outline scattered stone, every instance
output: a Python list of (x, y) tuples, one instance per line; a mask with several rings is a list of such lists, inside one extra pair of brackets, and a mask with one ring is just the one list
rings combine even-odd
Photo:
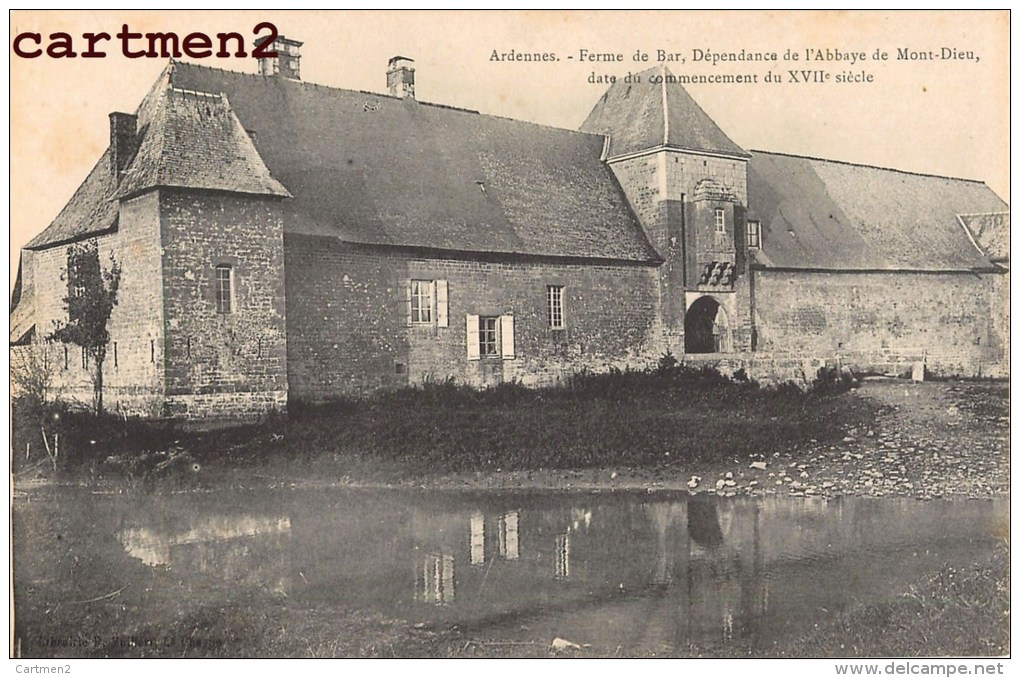
[(766, 470), (767, 466), (766, 462), (762, 461), (755, 461), (750, 464), (750, 468), (758, 470)]

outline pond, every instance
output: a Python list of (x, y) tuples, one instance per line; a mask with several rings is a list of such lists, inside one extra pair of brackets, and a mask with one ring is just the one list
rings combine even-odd
[[(943, 565), (965, 566), (991, 552), (1008, 532), (1008, 500), (918, 501), (910, 499), (726, 498), (667, 492), (494, 492), (290, 489), (180, 494), (99, 494), (77, 488), (50, 488), (16, 496), (13, 514), (15, 637), (23, 657), (117, 654), (117, 629), (150, 630), (132, 642), (157, 643), (157, 634), (198, 609), (219, 609), (240, 600), (272, 606), (355, 609), (431, 629), (457, 628), (468, 637), (549, 643), (555, 636), (590, 645), (595, 651), (625, 655), (711, 653), (728, 645), (753, 653), (796, 636), (849, 605), (889, 600)], [(89, 629), (90, 620), (102, 619), (103, 628)]]

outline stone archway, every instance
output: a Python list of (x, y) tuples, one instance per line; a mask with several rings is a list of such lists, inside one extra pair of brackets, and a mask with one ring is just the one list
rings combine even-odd
[(718, 353), (731, 351), (730, 330), (726, 313), (717, 300), (709, 296), (703, 296), (695, 300), (687, 311), (684, 322), (685, 332), (685, 353)]

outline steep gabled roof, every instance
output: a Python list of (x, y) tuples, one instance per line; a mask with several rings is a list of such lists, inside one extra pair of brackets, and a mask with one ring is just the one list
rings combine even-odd
[(154, 85), (138, 110), (140, 140), (138, 150), (128, 166), (119, 185), (112, 174), (109, 147), (67, 204), (50, 225), (26, 245), (26, 249), (39, 249), (115, 230), (118, 213), (117, 200), (152, 188), (169, 187), (227, 191), (237, 193), (289, 197), (285, 188), (271, 176), (244, 129), (233, 114), (225, 97), (177, 90), (168, 83), (169, 68)]
[(606, 92), (592, 110), (580, 129), (584, 131), (609, 135), (607, 158), (612, 158), (664, 146), (683, 150), (707, 152), (745, 158), (749, 155), (727, 136), (693, 99), (667, 68), (663, 66), (641, 72), (629, 83), (620, 78)]
[(289, 197), (287, 190), (272, 176), (260, 157), (247, 133), (233, 113), (227, 98), (221, 95), (186, 91), (168, 85), (154, 104), (146, 125), (141, 131), (142, 139), (136, 154), (126, 171), (114, 197), (120, 199), (152, 188), (167, 187), (223, 191), (244, 194)]
[(373, 93), (336, 89), (275, 77), (257, 76), (181, 63), (175, 65), (169, 78), (175, 88), (224, 94), (244, 128), (252, 132), (255, 148), (271, 172), (295, 197), (283, 203), (285, 232), (336, 237), (348, 242), (470, 252), (592, 258), (655, 263), (658, 259), (610, 169), (600, 160), (604, 142), (601, 136), (554, 128)]
[(1006, 211), (1007, 205), (982, 182), (920, 174), (813, 158), (753, 151), (748, 170), (748, 205), (762, 226), (762, 249), (754, 254), (758, 263), (770, 267), (805, 269), (959, 271), (986, 270), (994, 267), (968, 233), (958, 216), (962, 214)]

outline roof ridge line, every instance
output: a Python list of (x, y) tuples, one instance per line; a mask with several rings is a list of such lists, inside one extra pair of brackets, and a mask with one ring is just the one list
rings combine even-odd
[(963, 181), (971, 183), (975, 183), (988, 186), (984, 180), (963, 177), (944, 175), (906, 170), (890, 167), (875, 165), (864, 163), (857, 163), (849, 161), (790, 153), (757, 149), (748, 149), (748, 153), (755, 153), (805, 159), (839, 164), (894, 172), (916, 176), (944, 179), (956, 181)]
[[(604, 135), (514, 118), (493, 113), (487, 113), (474, 109), (436, 102), (424, 101), (415, 99), (415, 103), (419, 105), (455, 111), (531, 125), (559, 131), (581, 134), (588, 136), (606, 136)], [(319, 88), (337, 92), (356, 93), (399, 101), (404, 98), (386, 93), (333, 86), (302, 80), (283, 79), (284, 81), (307, 87)], [(264, 81), (279, 77), (239, 71), (189, 62), (174, 61), (175, 65), (208, 70), (260, 79)]]
[(667, 71), (664, 62), (660, 67), (662, 80), (661, 85), (662, 110), (663, 114), (663, 145), (669, 145), (669, 114), (668, 97), (666, 85), (666, 75)]

